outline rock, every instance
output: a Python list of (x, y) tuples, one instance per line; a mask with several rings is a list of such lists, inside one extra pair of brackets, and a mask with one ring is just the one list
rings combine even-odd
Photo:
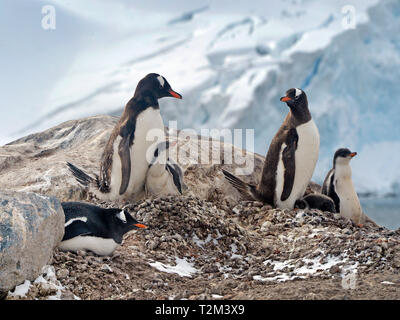
[[(220, 171), (221, 166), (234, 173), (238, 166), (220, 161), (224, 155), (209, 154), (209, 163), (197, 164), (196, 154), (185, 154), (178, 159), (183, 167), (188, 188), (184, 195), (119, 203), (99, 200), (82, 188), (69, 173), (65, 166), (65, 161), (70, 161), (92, 174), (98, 173), (101, 151), (117, 118), (100, 116), (65, 123), (43, 132), (26, 137), (0, 148), (0, 168), (5, 172), (0, 178), (1, 185), (14, 190), (28, 190), (57, 196), (61, 201), (86, 199), (91, 203), (107, 208), (119, 206), (129, 211), (136, 219), (149, 225), (148, 229), (128, 233), (112, 257), (99, 257), (89, 251), (72, 253), (54, 250), (52, 269), (32, 284), (29, 294), (21, 299), (181, 299), (212, 299), (217, 295), (227, 299), (315, 299), (325, 299), (345, 294), (350, 298), (400, 298), (394, 285), (381, 285), (388, 292), (381, 294), (382, 289), (367, 285), (371, 276), (384, 274), (385, 278), (373, 280), (373, 284), (398, 277), (400, 232), (391, 232), (384, 228), (356, 228), (347, 218), (314, 210), (281, 210), (255, 201), (243, 201), (236, 190), (227, 182)], [(248, 182), (257, 183), (262, 167), (263, 157), (246, 152), (243, 156), (248, 159), (254, 156), (254, 172), (240, 177)], [(178, 138), (178, 148), (196, 148), (198, 141), (188, 141)], [(229, 145), (213, 140), (212, 149)], [(306, 192), (318, 192), (317, 185), (311, 184)], [(342, 291), (347, 288), (353, 289), (359, 275), (361, 280), (356, 290)], [(356, 270), (358, 276), (345, 274)], [(341, 276), (346, 276), (346, 280), (340, 284)], [(332, 266), (331, 261), (337, 261), (337, 266)], [(197, 137), (203, 142), (209, 139)], [(207, 154), (203, 146), (200, 152)], [(234, 147), (233, 152), (242, 151)], [(54, 285), (39, 284), (49, 282)], [(376, 294), (370, 294), (371, 288)]]
[(101, 270), (106, 273), (113, 273), (113, 272), (112, 268), (108, 265), (107, 264), (103, 264), (101, 267)]
[(67, 269), (61, 269), (57, 271), (57, 278), (61, 280), (67, 278), (69, 275), (69, 270)]
[(77, 255), (82, 257), (86, 256), (87, 252), (86, 254), (86, 251), (82, 250), (77, 250)]
[(32, 193), (0, 191), (0, 291), (7, 291), (22, 283), (27, 279), (32, 281), (41, 273), (42, 267), (49, 263), (52, 257), (53, 250), (61, 240), (64, 234), (64, 224), (65, 220), (64, 213), (59, 201), (53, 197), (45, 197)]
[(57, 288), (53, 285), (49, 283), (39, 283), (38, 282), (37, 287), (38, 285), (39, 295), (44, 296), (48, 296), (53, 295), (57, 293)]
[(342, 230), (342, 233), (348, 235), (352, 234), (352, 231), (348, 228), (346, 228)]
[(332, 274), (340, 273), (341, 272), (341, 268), (337, 265), (335, 265), (333, 266), (329, 269), (329, 272)]
[(393, 266), (396, 268), (400, 268), (400, 253), (398, 252), (396, 252), (394, 257), (393, 260)]
[(270, 221), (266, 221), (261, 225), (261, 229), (259, 229), (263, 232), (267, 232), (271, 229), (272, 223)]
[[(0, 147), (0, 169), (2, 173), (0, 177), (0, 184), (4, 189), (16, 191), (29, 191), (57, 197), (61, 201), (76, 201), (88, 198), (87, 190), (82, 187), (69, 172), (65, 162), (69, 161), (93, 175), (99, 173), (101, 155), (113, 128), (119, 119), (111, 116), (95, 116), (78, 120), (68, 121), (42, 132), (27, 136)], [(226, 203), (240, 200), (240, 194), (225, 179), (220, 169), (224, 162), (223, 168), (238, 175), (246, 163), (255, 169), (248, 172), (242, 170), (244, 182), (257, 183), (260, 177), (263, 165), (264, 157), (260, 155), (239, 149), (230, 144), (196, 135), (189, 135), (174, 131), (178, 135), (171, 138), (179, 141), (171, 156), (183, 167), (185, 182), (188, 188), (187, 193), (206, 200), (214, 200)], [(314, 184), (310, 184), (309, 190), (317, 188)], [(232, 156), (224, 157), (227, 149)]]

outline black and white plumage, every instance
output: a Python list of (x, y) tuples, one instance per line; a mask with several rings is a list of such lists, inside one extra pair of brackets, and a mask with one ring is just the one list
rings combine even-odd
[(145, 187), (147, 195), (157, 197), (171, 195), (181, 195), (184, 185), (182, 168), (168, 155), (171, 147), (176, 145), (176, 142), (165, 141), (160, 143), (159, 143), (155, 152), (147, 173)]
[(151, 73), (138, 82), (134, 96), (126, 105), (125, 109), (117, 124), (114, 128), (104, 150), (101, 163), (99, 176), (92, 177), (72, 164), (68, 163), (69, 168), (78, 181), (85, 186), (91, 187), (91, 191), (100, 199), (111, 201), (126, 200), (138, 200), (143, 198), (146, 175), (151, 157), (156, 147), (152, 139), (165, 140), (164, 126), (159, 107), (158, 100), (165, 97), (183, 98), (180, 94), (176, 93), (164, 77), (155, 73)]
[(134, 219), (127, 211), (116, 208), (114, 209), (106, 209), (86, 203), (80, 202), (63, 202), (62, 205), (65, 216), (65, 234), (59, 246), (60, 250), (66, 251), (89, 250), (99, 255), (111, 255), (118, 245), (122, 244), (123, 235), (131, 230), (141, 228), (148, 228)]
[(288, 208), (293, 209), (296, 200), (302, 197), (313, 174), (318, 157), (319, 151), (319, 131), (313, 120), (309, 111), (307, 97), (303, 90), (296, 88), (292, 88), (287, 91), (286, 96), (279, 99), (287, 104), (290, 110), (283, 123), (274, 137), (268, 150), (265, 161), (260, 182), (257, 186), (246, 183), (230, 173), (224, 170), (223, 172), (228, 181), (247, 199), (251, 199), (264, 202), (280, 208)]
[(334, 202), (336, 211), (341, 214), (341, 215), (350, 219), (357, 224), (363, 224), (365, 221), (365, 216), (362, 211), (360, 202), (352, 181), (352, 171), (350, 165), (350, 160), (358, 154), (346, 148), (340, 148), (335, 152), (333, 162), (333, 168), (328, 173), (324, 181), (322, 189), (322, 193), (330, 197)]
[(334, 213), (336, 213), (334, 201), (329, 197), (325, 195), (317, 193), (313, 193), (315, 194), (309, 194), (300, 199), (295, 202), (295, 208), (302, 209), (317, 209), (322, 211), (326, 211)]

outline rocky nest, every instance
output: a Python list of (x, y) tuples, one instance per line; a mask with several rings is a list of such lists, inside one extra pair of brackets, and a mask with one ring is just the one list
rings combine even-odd
[[(51, 266), (46, 266), (41, 276), (31, 283), (27, 282), (8, 295), (8, 299), (263, 299), (314, 299), (373, 298), (400, 299), (400, 230), (393, 231), (370, 224), (361, 229), (340, 216), (316, 210), (302, 211), (281, 210), (256, 202), (240, 202), (240, 195), (225, 179), (220, 169), (225, 169), (236, 174), (236, 169), (244, 169), (238, 164), (249, 163), (255, 166), (250, 173), (240, 173), (246, 182), (257, 183), (262, 171), (264, 160), (263, 156), (239, 149), (222, 141), (196, 136), (190, 139), (177, 135), (177, 149), (198, 150), (194, 154), (185, 152), (175, 160), (182, 165), (188, 190), (185, 196), (146, 200), (136, 204), (99, 202), (78, 184), (65, 164), (68, 160), (91, 174), (98, 173), (101, 153), (118, 118), (107, 116), (98, 116), (68, 121), (45, 131), (27, 136), (1, 147), (0, 167), (2, 171), (0, 182), (3, 189), (19, 192), (32, 192), (42, 195), (51, 195), (62, 201), (87, 201), (105, 207), (125, 207), (140, 221), (148, 224), (150, 228), (129, 233), (112, 257), (98, 257), (88, 252), (68, 253), (55, 251)], [(239, 161), (229, 164), (225, 160), (225, 149)], [(307, 193), (318, 192), (320, 186), (310, 183)], [(210, 161), (198, 161), (203, 155)], [(211, 140), (210, 145), (202, 144)]]
[[(125, 203), (125, 207), (136, 218), (149, 226), (147, 230), (133, 231), (126, 235), (122, 246), (117, 249), (112, 257), (99, 257), (89, 252), (68, 253), (55, 251), (52, 265), (62, 290), (58, 296), (62, 299), (288, 299), (314, 299), (371, 298), (400, 299), (400, 229), (395, 231), (370, 225), (360, 228), (339, 215), (317, 210), (281, 210), (256, 202), (240, 202), (235, 204), (207, 201), (191, 196), (183, 196), (146, 200), (134, 205)], [(8, 299), (45, 299), (51, 295), (33, 285), (25, 297), (9, 295)], [(99, 202), (93, 199), (90, 201), (104, 207), (114, 207), (112, 203)]]

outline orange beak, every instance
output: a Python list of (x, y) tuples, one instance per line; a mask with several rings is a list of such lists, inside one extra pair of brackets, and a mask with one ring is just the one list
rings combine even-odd
[(285, 97), (281, 97), (280, 100), (280, 101), (285, 102), (293, 100), (292, 99), (286, 96)]
[(352, 152), (350, 155), (350, 157), (353, 157), (357, 155), (357, 152)]
[(171, 96), (178, 99), (182, 99), (182, 96), (178, 93), (174, 91), (171, 89), (168, 91)]
[(139, 224), (135, 224), (135, 225), (137, 228), (141, 228), (145, 229), (148, 228), (146, 225), (138, 223)]

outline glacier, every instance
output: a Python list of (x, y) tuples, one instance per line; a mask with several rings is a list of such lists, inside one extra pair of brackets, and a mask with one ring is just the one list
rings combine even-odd
[[(307, 93), (310, 109), (321, 135), (320, 155), (313, 179), (320, 184), (331, 165), (334, 152), (338, 147), (347, 147), (359, 153), (352, 161), (353, 179), (358, 192), (382, 195), (399, 191), (400, 169), (400, 120), (395, 97), (400, 78), (400, 0), (340, 0), (336, 1), (290, 0), (276, 2), (260, 1), (232, 4), (228, 11), (223, 5), (231, 2), (209, 1), (190, 8), (188, 4), (179, 12), (175, 10), (154, 11), (127, 5), (125, 1), (120, 1), (121, 8), (114, 8), (112, 21), (107, 20), (104, 11), (90, 12), (80, 3), (79, 11), (72, 3), (53, 0), (49, 2), (80, 19), (101, 25), (102, 21), (107, 21), (108, 33), (95, 44), (82, 48), (63, 76), (55, 81), (34, 117), (29, 117), (22, 129), (14, 130), (13, 137), (45, 129), (66, 120), (98, 114), (120, 115), (125, 104), (132, 96), (137, 83), (146, 73), (155, 72), (162, 74), (183, 97), (182, 102), (164, 98), (160, 104), (165, 123), (177, 119), (178, 129), (193, 128), (199, 131), (205, 128), (253, 128), (255, 133), (254, 151), (265, 155), (271, 140), (289, 109), (278, 100), (289, 87), (300, 87)], [(355, 7), (356, 28), (346, 28), (342, 9), (346, 4)], [(1, 142), (5, 142), (10, 135), (2, 130), (0, 134)]]

